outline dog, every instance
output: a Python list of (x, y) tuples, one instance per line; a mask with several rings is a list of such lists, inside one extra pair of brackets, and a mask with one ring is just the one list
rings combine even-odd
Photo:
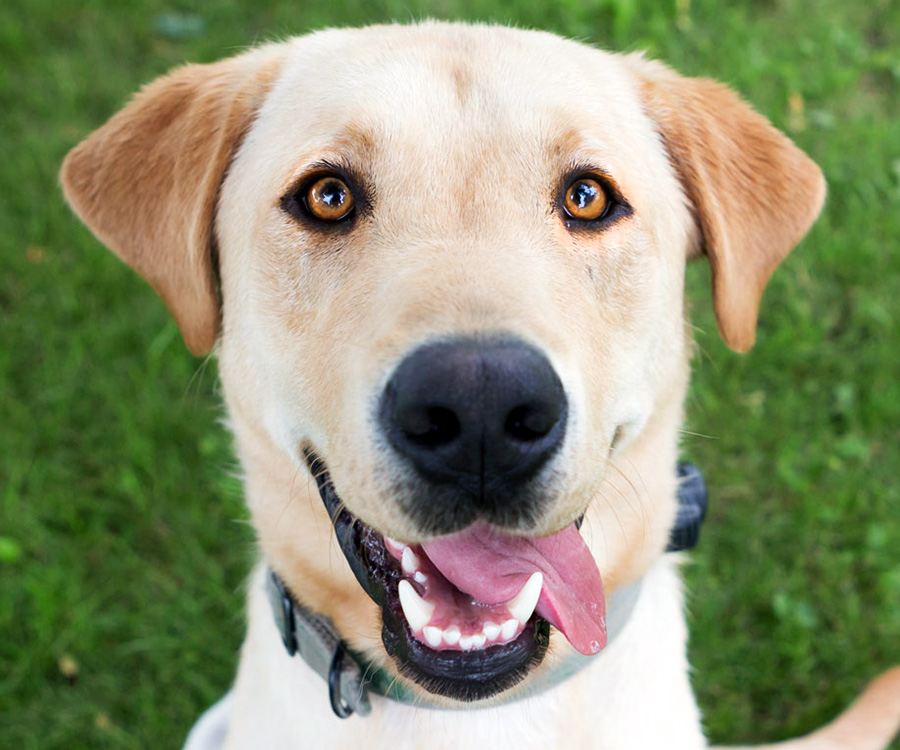
[[(261, 559), (249, 585), (249, 624), (234, 688), (193, 728), (188, 748), (261, 748), (701, 748), (707, 746), (689, 678), (678, 553), (668, 552), (679, 511), (678, 439), (692, 347), (683, 294), (685, 262), (704, 255), (711, 265), (714, 309), (721, 337), (736, 352), (752, 347), (763, 289), (774, 270), (815, 221), (825, 198), (824, 176), (809, 158), (729, 89), (711, 80), (687, 78), (639, 54), (616, 55), (536, 31), (432, 22), (322, 32), (254, 49), (216, 64), (186, 66), (148, 85), (118, 114), (69, 153), (60, 173), (66, 199), (98, 238), (149, 281), (168, 306), (193, 354), (215, 352)], [(880, 748), (888, 743), (900, 717), (900, 670), (887, 671), (837, 722), (784, 748)]]

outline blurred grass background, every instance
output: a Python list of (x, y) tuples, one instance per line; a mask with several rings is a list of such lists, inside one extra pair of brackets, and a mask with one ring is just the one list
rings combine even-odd
[(834, 0), (761, 0), (741, 3), (712, 0), (484, 0), (333, 0), (329, 2), (156, 0), (5, 0), (0, 7), (0, 603), (0, 746), (19, 749), (178, 747), (197, 714), (221, 695), (233, 677), (243, 626), (242, 582), (254, 555), (227, 435), (220, 425), (215, 363), (192, 359), (151, 289), (99, 245), (64, 207), (55, 176), (64, 152), (118, 109), (139, 85), (183, 61), (212, 61), (254, 43), (322, 27), (435, 16), (536, 26), (620, 50), (644, 49), (689, 74), (708, 74), (732, 84), (824, 166), (831, 189), (826, 213), (766, 291), (757, 347), (746, 356), (732, 355), (716, 337), (705, 264), (692, 266), (688, 279), (699, 343), (683, 453), (702, 467), (712, 490), (712, 513), (689, 571), (694, 679), (710, 736), (721, 743), (770, 740), (808, 731), (831, 718), (874, 674), (900, 660), (900, 356), (896, 323), (900, 308), (900, 5), (892, 0), (850, 4)]

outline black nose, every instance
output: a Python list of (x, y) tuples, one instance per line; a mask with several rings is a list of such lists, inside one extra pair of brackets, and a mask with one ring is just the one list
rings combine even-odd
[(531, 479), (561, 445), (566, 427), (567, 401), (560, 379), (545, 355), (531, 346), (515, 339), (485, 340), (465, 338), (425, 345), (408, 355), (395, 370), (382, 395), (379, 413), (380, 424), (391, 445), (429, 482), (441, 484), (453, 483), (477, 498)]

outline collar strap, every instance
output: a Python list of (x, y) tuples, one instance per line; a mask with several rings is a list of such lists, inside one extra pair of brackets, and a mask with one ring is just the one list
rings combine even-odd
[(679, 462), (677, 469), (678, 484), (677, 495), (678, 506), (674, 525), (670, 533), (670, 540), (665, 552), (685, 551), (696, 547), (699, 541), (700, 529), (706, 516), (708, 505), (708, 491), (703, 477), (697, 466), (689, 462)]
[[(441, 703), (433, 702), (402, 685), (385, 669), (352, 652), (344, 642), (330, 619), (307, 608), (287, 588), (277, 573), (268, 568), (265, 582), (266, 590), (284, 646), (290, 656), (298, 654), (327, 682), (331, 707), (338, 718), (347, 718), (355, 712), (363, 716), (370, 713), (369, 691), (403, 703), (413, 704), (421, 708), (448, 708)], [(702, 475), (694, 464), (683, 462), (678, 464), (678, 510), (666, 552), (684, 551), (696, 546), (708, 504), (708, 494)], [(618, 589), (609, 596), (607, 602), (607, 645), (613, 641), (625, 627), (640, 596), (642, 584), (641, 580)], [(592, 657), (573, 654), (542, 673), (528, 692), (492, 702), (492, 706), (532, 696), (562, 683), (592, 661)]]
[(266, 592), (274, 613), (276, 623), (289, 656), (299, 654), (308, 665), (328, 683), (330, 703), (334, 712), (339, 718), (347, 718), (355, 711), (364, 716), (370, 712), (367, 690), (369, 680), (364, 678), (361, 666), (362, 661), (350, 652), (330, 619), (314, 612), (302, 604), (287, 588), (279, 576), (269, 568), (265, 580)]

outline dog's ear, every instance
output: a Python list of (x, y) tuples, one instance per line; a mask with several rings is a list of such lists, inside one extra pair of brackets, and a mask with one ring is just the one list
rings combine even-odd
[(220, 322), (213, 263), (213, 220), (219, 189), (230, 160), (277, 74), (282, 50), (272, 45), (214, 64), (185, 66), (149, 84), (119, 113), (70, 152), (63, 163), (60, 178), (65, 196), (80, 218), (100, 240), (149, 281), (175, 317), (188, 348), (195, 354), (207, 353), (215, 343)]
[(714, 307), (719, 330), (726, 343), (736, 351), (747, 351), (755, 341), (758, 308), (765, 285), (778, 264), (803, 237), (820, 212), (825, 196), (825, 181), (819, 168), (793, 143), (729, 89), (713, 80), (683, 77), (663, 65), (634, 55), (628, 59), (639, 75), (646, 112), (654, 120), (692, 206), (701, 231), (702, 251), (708, 256), (712, 271)]

